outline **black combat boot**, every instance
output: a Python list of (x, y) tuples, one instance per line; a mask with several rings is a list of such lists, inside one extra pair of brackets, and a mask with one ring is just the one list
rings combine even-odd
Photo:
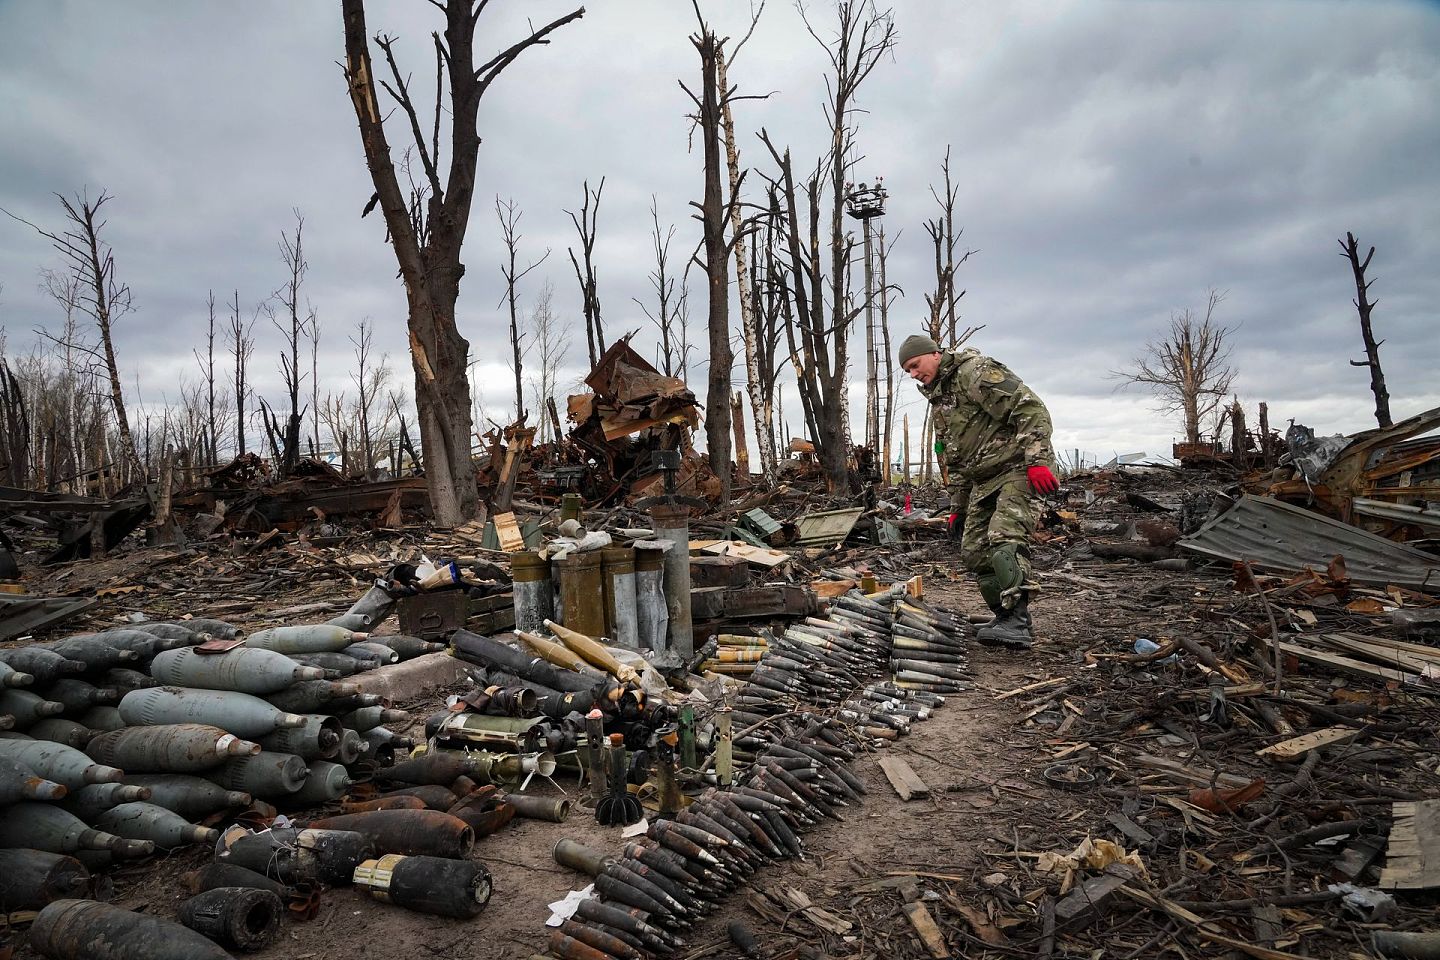
[(1033, 643), (1032, 621), (1028, 611), (1028, 595), (1022, 592), (1011, 609), (1000, 614), (993, 623), (981, 626), (977, 631), (977, 638), (981, 644), (1016, 650), (1030, 650)]

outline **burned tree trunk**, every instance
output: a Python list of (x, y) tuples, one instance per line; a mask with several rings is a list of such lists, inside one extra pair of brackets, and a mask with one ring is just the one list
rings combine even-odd
[(702, 19), (700, 33), (690, 38), (702, 61), (702, 91), (696, 100), (698, 125), (702, 137), (704, 168), (704, 197), (699, 206), (705, 255), (703, 263), (708, 289), (708, 337), (710, 350), (706, 418), (706, 436), (711, 469), (720, 481), (720, 508), (725, 511), (729, 504), (732, 475), (731, 461), (731, 427), (727, 413), (729, 407), (732, 355), (728, 327), (729, 250), (725, 235), (726, 207), (721, 183), (719, 146), (721, 119), (717, 61), (723, 56), (721, 43)]
[(567, 249), (582, 295), (582, 312), (585, 319), (590, 363), (592, 369), (607, 348), (604, 337), (594, 260), (598, 212), (605, 181), (602, 177), (598, 188), (592, 192), (585, 180), (583, 186), (585, 197), (579, 217), (574, 212), (566, 211), (580, 236), (582, 257), (578, 260), (572, 247)]
[(242, 318), (236, 289), (231, 306), (232, 310), (228, 332), (234, 364), (234, 380), (236, 415), (236, 457), (244, 456), (246, 452), (246, 428), (245, 409), (248, 390), (248, 363), (254, 349), (254, 341), (251, 335), (253, 328), (253, 318), (247, 322)]
[(1378, 353), (1379, 346), (1385, 341), (1375, 341), (1371, 321), (1371, 313), (1377, 302), (1368, 300), (1368, 288), (1375, 281), (1366, 279), (1366, 271), (1376, 250), (1372, 245), (1362, 261), (1358, 253), (1358, 242), (1353, 233), (1347, 232), (1345, 240), (1336, 241), (1342, 246), (1343, 254), (1350, 262), (1357, 293), (1353, 302), (1358, 311), (1366, 358), (1362, 361), (1349, 361), (1352, 366), (1369, 368), (1371, 389), (1375, 399), (1375, 416), (1379, 427), (1387, 428), (1393, 425), (1389, 407), (1389, 394)]
[[(408, 196), (401, 189), (386, 134), (368, 43), (364, 0), (342, 0), (346, 55), (345, 74), (375, 192), (372, 203), (380, 206), (406, 291), (408, 332), (415, 378), (416, 404), (432, 511), (439, 525), (457, 525), (473, 515), (479, 503), (471, 454), (471, 400), (468, 376), (468, 343), (458, 330), (454, 311), (465, 269), (460, 259), (475, 191), (479, 142), (477, 112), (483, 96), (502, 71), (533, 45), (548, 43), (549, 34), (584, 15), (583, 7), (556, 19), (477, 66), (474, 47), (476, 23), (485, 6), (459, 0), (435, 0), (447, 18), (444, 33), (434, 35), (437, 71), (445, 76), (444, 88), (436, 91), (434, 122), (428, 143), (404, 77), (394, 59), (391, 37), (376, 38), (386, 57), (393, 84), (378, 81), (400, 107), (409, 127), (425, 182)], [(449, 169), (442, 185), (439, 128), (443, 95), (449, 92)]]

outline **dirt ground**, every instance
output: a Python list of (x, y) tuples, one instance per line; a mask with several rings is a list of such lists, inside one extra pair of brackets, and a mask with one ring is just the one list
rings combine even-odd
[[(1245, 600), (1220, 572), (1161, 573), (1140, 564), (1068, 563), (1053, 551), (1039, 563), (1046, 589), (1033, 606), (1040, 640), (1031, 655), (1021, 655), (970, 645), (974, 689), (955, 696), (904, 738), (858, 759), (854, 768), (869, 790), (864, 804), (846, 809), (844, 822), (825, 821), (805, 835), (807, 859), (771, 864), (753, 877), (749, 891), (795, 890), (853, 926), (843, 933), (825, 933), (800, 912), (778, 923), (751, 908), (744, 888), (686, 935), (685, 958), (740, 956), (726, 936), (726, 922), (741, 919), (756, 933), (766, 957), (782, 960), (804, 946), (838, 960), (927, 957), (900, 907), (919, 895), (957, 956), (1213, 957), (1226, 951), (1152, 913), (1122, 903), (1100, 927), (1071, 938), (1063, 928), (1051, 954), (1041, 953), (1040, 904), (1060, 895), (1058, 880), (1035, 871), (1036, 851), (1068, 852), (1088, 836), (1126, 842), (1106, 820), (1119, 815), (1171, 839), (1146, 851), (1180, 895), (1214, 899), (1253, 897), (1283, 869), (1274, 862), (1252, 868), (1256, 886), (1206, 859), (1243, 850), (1254, 835), (1224, 821), (1192, 834), (1189, 814), (1162, 802), (1189, 788), (1136, 777), (1125, 785), (1053, 786), (1043, 775), (1059, 756), (1112, 755), (1140, 737), (1202, 763), (1259, 765), (1231, 771), (1288, 781), (1292, 773), (1267, 771), (1251, 752), (1226, 747), (1254, 729), (1217, 729), (1197, 721), (1198, 707), (1168, 705), (1196, 684), (1193, 665), (1164, 669), (1104, 658), (1130, 653), (1136, 637), (1190, 636), (1205, 641), (1246, 626), (1238, 617)], [(315, 919), (286, 923), (275, 946), (254, 955), (262, 960), (413, 960), (418, 957), (526, 959), (545, 950), (547, 906), (587, 880), (553, 862), (549, 853), (558, 839), (571, 838), (608, 852), (620, 845), (619, 830), (598, 827), (587, 809), (578, 806), (564, 825), (520, 820), (476, 844), (475, 855), (491, 869), (495, 892), (486, 910), (472, 922), (434, 918), (369, 900), (349, 889), (325, 890)], [(186, 895), (181, 877), (208, 860), (209, 851), (191, 849), (115, 871), (116, 903), (172, 917)], [(1304, 956), (1359, 957), (1364, 926), (1334, 921), (1332, 915), (1286, 910), (1287, 927), (1328, 936), (1303, 939)], [(902, 803), (875, 762), (882, 752), (902, 756), (931, 789), (930, 797)], [(972, 583), (927, 576), (927, 598), (959, 615), (983, 609)], [(1002, 693), (1046, 681), (1070, 691), (1038, 716), (1045, 693), (996, 698)], [(1410, 785), (1434, 797), (1440, 777), (1417, 766)], [(1219, 912), (1233, 935), (1250, 936), (1251, 915)], [(278, 594), (255, 606), (254, 616), (308, 598)], [(1416, 742), (1434, 745), (1433, 722), (1409, 735)], [(419, 724), (435, 704), (406, 704)], [(1423, 904), (1402, 923), (1424, 923)]]
[[(870, 791), (864, 804), (845, 811), (845, 823), (825, 821), (805, 836), (808, 858), (765, 867), (753, 881), (761, 888), (784, 884), (821, 901), (893, 869), (968, 876), (986, 863), (978, 851), (989, 837), (1012, 843), (1015, 832), (1055, 831), (1044, 815), (1053, 790), (1039, 780), (1032, 752), (1036, 746), (1011, 729), (1018, 711), (993, 701), (986, 689), (1005, 690), (1049, 676), (1047, 663), (1071, 658), (1077, 627), (1091, 616), (1060, 596), (1045, 596), (1035, 607), (1044, 639), (1030, 658), (971, 646), (977, 691), (952, 697), (931, 718), (886, 749), (904, 757), (933, 790), (930, 799), (901, 803), (875, 762), (879, 754), (862, 756), (854, 767)], [(477, 843), (475, 855), (487, 864), (494, 879), (494, 894), (485, 912), (472, 922), (429, 917), (369, 900), (349, 889), (326, 890), (317, 917), (307, 922), (286, 922), (277, 943), (253, 957), (276, 960), (412, 960), (417, 957), (478, 958), (526, 958), (545, 949), (547, 905), (586, 882), (583, 877), (554, 863), (549, 852), (559, 839), (572, 838), (607, 851), (619, 846), (619, 830), (599, 827), (584, 808), (578, 806), (564, 825), (519, 819), (500, 832)], [(117, 904), (172, 917), (186, 897), (181, 876), (208, 861), (209, 851), (194, 848), (114, 871)], [(735, 956), (724, 930), (729, 919), (742, 918), (772, 947), (801, 942), (809, 930), (775, 930), (744, 908), (742, 890), (724, 907), (687, 933), (688, 956)], [(889, 924), (875, 930), (857, 930), (848, 955), (858, 957), (890, 955), (903, 945), (889, 942), (900, 928)], [(979, 599), (968, 583), (931, 588), (930, 598), (958, 613), (979, 608)], [(560, 784), (574, 793), (573, 779)], [(908, 935), (907, 951), (919, 946)]]

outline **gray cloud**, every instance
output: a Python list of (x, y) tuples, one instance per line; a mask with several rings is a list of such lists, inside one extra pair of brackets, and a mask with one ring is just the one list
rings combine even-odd
[[(892, 196), (886, 232), (899, 235), (889, 274), (907, 293), (892, 313), (898, 336), (920, 323), (931, 255), (920, 223), (935, 211), (928, 190), (949, 143), (965, 243), (980, 251), (963, 270), (965, 320), (986, 325), (975, 344), (1005, 359), (1050, 400), (1059, 443), (1102, 453), (1167, 445), (1176, 428), (1153, 415), (1143, 394), (1117, 393), (1104, 373), (1124, 364), (1175, 310), (1201, 307), (1209, 287), (1229, 290), (1221, 319), (1238, 324), (1235, 357), (1242, 400), (1268, 400), (1275, 423), (1294, 416), (1327, 430), (1366, 427), (1371, 409), (1365, 374), (1345, 362), (1360, 352), (1349, 275), (1334, 240), (1350, 229), (1376, 248), (1376, 315), (1397, 416), (1440, 403), (1433, 379), (1435, 306), (1440, 300), (1440, 176), (1433, 159), (1440, 154), (1440, 10), (1423, 2), (990, 2), (963, 4), (908, 0), (897, 7), (900, 45), (862, 92), (860, 178), (884, 174)], [(120, 357), (149, 400), (174, 395), (203, 325), (205, 292), (239, 290), (246, 311), (284, 278), (275, 243), (301, 208), (312, 269), (306, 291), (323, 319), (323, 389), (344, 389), (352, 325), (368, 314), (406, 381), (403, 298), (379, 217), (357, 218), (371, 190), (336, 60), (343, 56), (338, 4), (194, 3), (184, 9), (153, 1), (99, 5), (75, 2), (0, 5), (0, 109), (7, 117), (7, 149), (0, 153), (0, 206), (50, 227), (60, 224), (52, 193), (104, 188), (115, 194), (108, 235), (139, 308), (119, 332)], [(561, 314), (576, 325), (567, 377), (581, 373), (585, 340), (566, 249), (583, 179), (607, 176), (597, 255), (608, 331), (650, 330), (631, 297), (649, 297), (649, 197), (679, 229), (671, 252), (682, 260), (699, 234), (687, 203), (700, 194), (700, 157), (688, 151), (687, 100), (674, 81), (698, 74), (687, 5), (650, 0), (601, 0), (548, 46), (527, 52), (498, 82), (480, 112), (484, 140), (460, 311), (490, 415), (502, 418), (508, 390), (494, 195), (513, 197), (524, 210), (522, 257), (553, 253), (525, 290), (527, 301), (549, 275)], [(747, 92), (773, 95), (736, 105), (744, 160), (767, 172), (772, 165), (753, 132), (764, 125), (803, 170), (822, 149), (823, 56), (791, 6), (773, 1), (731, 76)], [(13, 350), (56, 314), (35, 289), (36, 270), (55, 261), (32, 231), (0, 221), (0, 316)], [(371, 3), (371, 30), (394, 32), (417, 89), (429, 91), (431, 6)], [(496, 4), (486, 14), (481, 49), (499, 49), (567, 4)], [(276, 340), (261, 321), (255, 369), (262, 391), (277, 391)], [(722, 34), (745, 29), (742, 4), (709, 5)], [(912, 386), (899, 386), (904, 411), (921, 411)], [(810, 4), (817, 27), (828, 31), (827, 6)]]

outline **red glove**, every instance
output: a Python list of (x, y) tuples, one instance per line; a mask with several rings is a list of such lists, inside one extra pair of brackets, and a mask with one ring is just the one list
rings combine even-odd
[(1030, 485), (1035, 492), (1041, 494), (1055, 493), (1059, 487), (1058, 482), (1051, 470), (1045, 465), (1036, 465), (1027, 468), (1027, 477)]
[(963, 535), (963, 524), (961, 521), (961, 515), (957, 512), (952, 512), (949, 516), (947, 522), (947, 533), (950, 538), (955, 539), (961, 539)]

